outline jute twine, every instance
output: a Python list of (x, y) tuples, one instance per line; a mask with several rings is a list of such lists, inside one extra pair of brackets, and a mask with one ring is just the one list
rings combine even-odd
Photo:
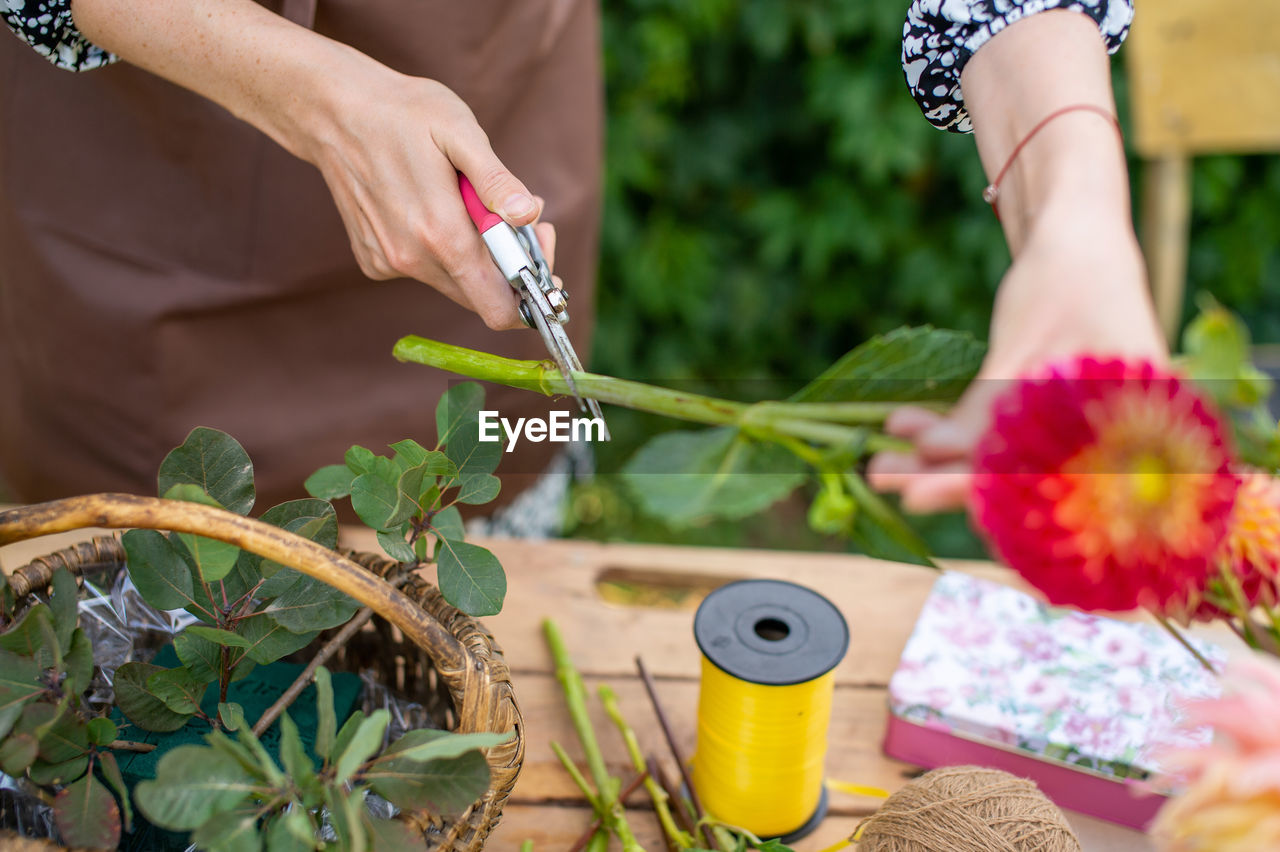
[(855, 835), (858, 852), (1081, 852), (1080, 843), (1060, 810), (1032, 782), (998, 770), (969, 766), (936, 769), (914, 780), (891, 796), (875, 814), (861, 822)]

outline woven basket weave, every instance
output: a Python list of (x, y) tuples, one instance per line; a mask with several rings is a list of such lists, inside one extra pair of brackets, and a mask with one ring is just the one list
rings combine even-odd
[[(417, 575), (397, 576), (403, 565), (371, 554), (332, 552), (283, 530), (211, 507), (126, 495), (91, 495), (0, 512), (0, 544), (89, 526), (153, 528), (195, 533), (223, 540), (330, 583), (373, 609), (374, 618), (342, 644), (324, 665), (337, 670), (373, 670), (379, 682), (397, 695), (419, 703), (440, 727), (461, 733), (516, 731), (513, 739), (486, 751), (492, 777), (486, 794), (459, 817), (449, 819), (425, 812), (403, 813), (398, 817), (422, 833), (427, 852), (477, 852), (498, 822), (523, 760), (524, 724), (511, 686), (509, 669), (496, 642), (480, 623), (448, 604), (435, 586)], [(117, 537), (100, 537), (32, 561), (14, 572), (9, 581), (19, 601), (47, 588), (55, 569), (67, 568), (81, 582), (86, 574), (118, 570), (125, 565), (125, 553)], [(307, 659), (338, 632), (339, 627), (324, 633), (293, 658)], [(54, 843), (23, 838), (27, 849), (60, 849)], [(9, 849), (19, 838), (0, 831), (0, 848)], [(300, 561), (289, 549), (304, 553)]]

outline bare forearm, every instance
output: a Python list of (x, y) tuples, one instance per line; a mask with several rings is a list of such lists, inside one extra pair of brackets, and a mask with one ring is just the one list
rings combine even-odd
[(72, 10), (77, 25), (90, 40), (133, 64), (210, 99), (266, 133), (291, 152), (311, 160), (310, 149), (329, 106), (324, 100), (341, 96), (332, 85), (319, 84), (323, 78), (331, 81), (344, 79), (334, 69), (345, 68), (352, 74), (386, 69), (352, 49), (307, 30), (249, 0), (74, 0)]
[[(961, 80), (965, 101), (972, 116), (979, 153), (989, 179), (993, 181), (1016, 147), (1042, 119), (1060, 108), (1076, 104), (1092, 104), (1114, 113), (1108, 57), (1095, 22), (1075, 11), (1050, 11), (1028, 17), (1004, 30), (978, 51), (965, 68)], [(1114, 125), (1098, 113), (1077, 110), (1057, 117), (1036, 134), (1018, 155), (1001, 183), (998, 200), (1002, 221), (1011, 250), (1016, 258), (1037, 224), (1068, 212), (1078, 217), (1087, 209), (1100, 225), (1131, 230), (1127, 172), (1122, 148)]]

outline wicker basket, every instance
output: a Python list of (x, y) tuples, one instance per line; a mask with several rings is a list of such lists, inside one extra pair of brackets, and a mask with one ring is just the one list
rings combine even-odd
[[(458, 732), (515, 731), (514, 738), (486, 752), (492, 775), (487, 793), (459, 817), (448, 820), (426, 812), (402, 813), (400, 817), (421, 832), (429, 852), (476, 852), (499, 820), (522, 763), (524, 747), (523, 723), (502, 652), (493, 637), (475, 620), (449, 605), (435, 586), (416, 575), (393, 577), (403, 566), (371, 554), (337, 553), (262, 522), (197, 504), (113, 494), (67, 499), (0, 512), (0, 544), (86, 527), (147, 528), (193, 533), (226, 541), (329, 583), (370, 608), (373, 616), (359, 631), (348, 632), (325, 665), (336, 670), (374, 670), (382, 683), (398, 695), (420, 703), (440, 726)], [(46, 590), (56, 568), (68, 568), (79, 582), (88, 572), (117, 570), (125, 564), (124, 550), (117, 537), (103, 537), (39, 558), (14, 572), (9, 581), (18, 600)], [(324, 632), (300, 657), (329, 642), (342, 628)], [(11, 840), (0, 831), (0, 848), (10, 848)], [(61, 848), (46, 840), (43, 845), (25, 848)]]

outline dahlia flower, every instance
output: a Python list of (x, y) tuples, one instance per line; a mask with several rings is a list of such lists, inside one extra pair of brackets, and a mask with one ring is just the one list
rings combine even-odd
[(1237, 486), (1221, 421), (1187, 381), (1149, 363), (1082, 357), (1019, 382), (995, 401), (991, 427), (976, 447), (971, 515), (997, 554), (1053, 602), (1093, 610), (1130, 610), (1141, 606), (1159, 611), (1183, 611), (1214, 570), (1213, 557), (1225, 536)]
[(1256, 654), (1233, 662), (1224, 676), (1224, 696), (1218, 700), (1195, 702), (1188, 709), (1187, 725), (1213, 725), (1216, 734), (1212, 745), (1174, 755), (1170, 759), (1187, 785), (1184, 792), (1167, 802), (1160, 811), (1149, 832), (1162, 852), (1257, 852), (1280, 849), (1280, 712), (1280, 664)]
[(1260, 471), (1247, 471), (1240, 475), (1240, 483), (1228, 524), (1227, 533), (1217, 553), (1218, 574), (1210, 578), (1202, 594), (1190, 600), (1189, 620), (1207, 621), (1239, 614), (1231, 586), (1235, 588), (1250, 608), (1260, 603), (1273, 608), (1278, 602), (1277, 583), (1280, 578), (1280, 480)]

